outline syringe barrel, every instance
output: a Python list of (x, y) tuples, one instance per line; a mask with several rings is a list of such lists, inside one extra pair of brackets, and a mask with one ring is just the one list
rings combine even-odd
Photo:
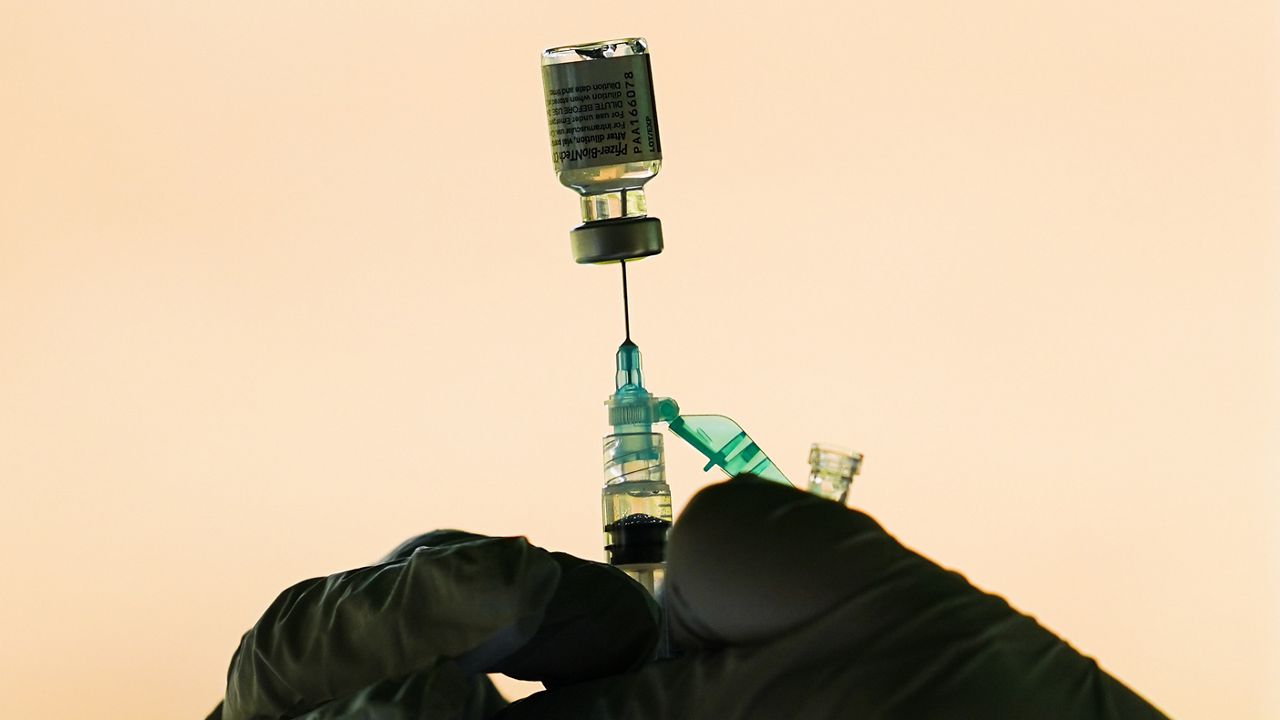
[(658, 433), (623, 433), (606, 436), (604, 440), (604, 486), (602, 490), (602, 514), (606, 560), (627, 570), (629, 566), (651, 566), (665, 562), (666, 541), (672, 518), (670, 486), (665, 482), (665, 474), (662, 435)]

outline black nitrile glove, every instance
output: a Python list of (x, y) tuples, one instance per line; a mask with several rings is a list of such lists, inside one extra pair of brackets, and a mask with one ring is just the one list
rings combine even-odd
[(212, 715), (227, 720), (374, 718), (437, 718), (455, 720), (488, 718), (505, 703), (483, 674), (497, 671), (555, 686), (632, 670), (650, 658), (657, 641), (658, 611), (646, 592), (618, 569), (533, 547), (523, 538), (490, 538), (457, 531), (437, 531), (407, 542), (379, 564), (297, 584), (283, 592), (245, 636), (232, 659), (224, 703)]
[[(615, 569), (530, 546), (521, 538), (487, 538), (454, 531), (435, 532), (406, 543), (383, 564), (300, 584), (282, 594), (243, 641), (231, 667), (224, 718), (242, 718), (503, 720), (659, 718), (729, 720), (796, 718), (1163, 718), (1160, 712), (1030, 618), (899, 544), (868, 516), (782, 485), (741, 477), (709, 488), (695, 496), (672, 530), (665, 602), (673, 641), (684, 653), (676, 660), (647, 663), (658, 636), (654, 608), (641, 588)], [(486, 671), (544, 681), (551, 689), (506, 706), (486, 677)]]
[(620, 675), (535, 694), (500, 711), (501, 720), (705, 718), (714, 720), (867, 718), (1156, 719), (1164, 715), (1034, 620), (899, 544), (867, 515), (787, 486), (741, 477), (703, 490), (693, 499), (672, 529), (665, 601), (673, 640), (685, 655)]

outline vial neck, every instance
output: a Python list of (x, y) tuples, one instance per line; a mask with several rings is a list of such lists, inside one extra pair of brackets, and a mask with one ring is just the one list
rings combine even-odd
[(640, 188), (625, 188), (601, 193), (583, 195), (580, 199), (581, 212), (583, 221), (587, 222), (645, 216), (647, 211), (644, 189)]
[(846, 498), (854, 476), (858, 473), (862, 459), (862, 455), (819, 445), (815, 445), (811, 448), (810, 459), (809, 492), (843, 503)]
[(852, 477), (844, 474), (814, 469), (810, 474), (808, 481), (808, 491), (814, 494), (843, 503), (846, 498), (851, 485)]

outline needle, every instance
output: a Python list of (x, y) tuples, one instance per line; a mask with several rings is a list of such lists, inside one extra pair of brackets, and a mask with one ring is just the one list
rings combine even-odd
[(630, 343), (629, 304), (626, 265), (626, 261), (622, 260), (620, 263), (622, 267), (622, 280), (624, 308), (624, 317), (626, 337), (626, 341)]

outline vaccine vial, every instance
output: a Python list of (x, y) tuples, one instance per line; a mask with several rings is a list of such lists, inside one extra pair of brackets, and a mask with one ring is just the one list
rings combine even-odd
[(598, 263), (640, 258), (662, 251), (661, 224), (648, 214), (644, 185), (658, 173), (662, 160), (648, 43), (641, 37), (550, 48), (542, 52), (542, 73), (552, 159), (559, 181), (579, 194), (582, 224), (570, 233), (574, 259), (580, 263)]
[(811, 446), (809, 457), (810, 471), (808, 482), (809, 492), (844, 504), (853, 478), (860, 470), (864, 455), (833, 445), (816, 443)]

